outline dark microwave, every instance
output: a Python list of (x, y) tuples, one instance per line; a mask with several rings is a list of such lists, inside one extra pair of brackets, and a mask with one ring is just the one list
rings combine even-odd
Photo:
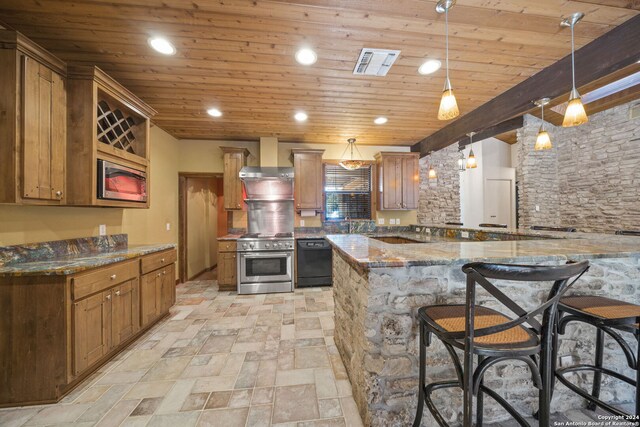
[(142, 171), (127, 167), (111, 162), (104, 160), (98, 160), (98, 192), (97, 197), (100, 199), (143, 202), (147, 202), (147, 188), (146, 173)]

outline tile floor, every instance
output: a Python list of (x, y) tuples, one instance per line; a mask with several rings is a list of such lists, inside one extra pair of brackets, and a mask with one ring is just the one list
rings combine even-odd
[(0, 410), (0, 427), (56, 425), (61, 426), (159, 426), (182, 427), (194, 426), (245, 427), (272, 426), (303, 427), (362, 426), (345, 370), (333, 341), (333, 300), (331, 288), (312, 288), (289, 294), (242, 296), (227, 292), (218, 292), (215, 280), (210, 276), (178, 286), (177, 303), (171, 310), (171, 317), (159, 323), (57, 404)]

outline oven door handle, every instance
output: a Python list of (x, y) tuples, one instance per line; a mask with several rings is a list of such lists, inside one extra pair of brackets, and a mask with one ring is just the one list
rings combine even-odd
[(283, 256), (287, 257), (291, 257), (291, 253), (285, 252), (272, 252), (264, 254), (259, 254), (247, 252), (241, 253), (241, 255), (245, 258), (268, 258), (283, 257)]

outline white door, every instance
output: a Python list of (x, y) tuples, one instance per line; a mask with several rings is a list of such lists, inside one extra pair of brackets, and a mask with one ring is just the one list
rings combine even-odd
[(512, 194), (512, 181), (508, 179), (488, 179), (485, 181), (484, 202), (484, 223), (507, 224), (510, 228), (514, 226), (512, 219), (512, 208), (514, 205)]

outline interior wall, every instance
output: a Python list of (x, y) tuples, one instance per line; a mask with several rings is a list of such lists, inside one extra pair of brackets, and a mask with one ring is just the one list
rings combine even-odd
[(518, 131), (518, 160), (519, 206), (521, 226), (528, 227), (533, 225), (574, 226), (580, 231), (595, 232), (613, 232), (619, 229), (640, 229), (640, 150), (640, 117), (631, 118), (631, 108), (639, 102), (635, 101), (589, 116), (589, 122), (580, 126), (566, 128), (545, 124), (554, 146), (551, 150), (537, 151), (533, 149), (540, 124), (540, 120), (532, 116), (525, 116), (525, 126)]
[(150, 135), (151, 155), (150, 186), (150, 209), (140, 209), (32, 206), (0, 205), (0, 246), (92, 236), (97, 236), (99, 224), (105, 224), (107, 234), (128, 233), (130, 244), (177, 243), (178, 193), (178, 182), (177, 178), (178, 166), (175, 160), (179, 154), (178, 141), (160, 128), (153, 126)]
[[(509, 180), (511, 184), (509, 225), (515, 228), (515, 170), (512, 166), (511, 146), (495, 138), (490, 138), (473, 143), (473, 150), (477, 160), (478, 167), (474, 169), (468, 169), (460, 173), (460, 194), (461, 222), (467, 227), (475, 227), (484, 222), (495, 222), (486, 216), (487, 212), (485, 186), (486, 181), (492, 179)], [(471, 147), (466, 147), (464, 151), (465, 158), (468, 158)]]
[(216, 265), (217, 259), (218, 215), (218, 209), (217, 178), (186, 178), (186, 191), (187, 210), (186, 221), (187, 253), (187, 275), (189, 279)]
[[(433, 153), (420, 159), (420, 179), (419, 208), (417, 213), (418, 223), (426, 225), (439, 225), (449, 222), (460, 222), (460, 174), (458, 170), (458, 164), (459, 154), (457, 145), (453, 145)], [(428, 177), (431, 166), (436, 171), (437, 177), (433, 179)]]

